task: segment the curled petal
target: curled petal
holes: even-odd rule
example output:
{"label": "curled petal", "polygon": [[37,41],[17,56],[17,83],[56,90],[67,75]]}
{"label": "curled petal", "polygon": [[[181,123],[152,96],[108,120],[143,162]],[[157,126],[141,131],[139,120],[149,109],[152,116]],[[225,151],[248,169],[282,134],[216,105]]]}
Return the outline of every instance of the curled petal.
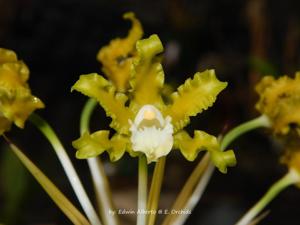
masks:
{"label": "curled petal", "polygon": [[275,134],[287,135],[293,127],[299,130],[300,126],[300,76],[299,72],[294,79],[287,76],[283,76],[276,80],[270,76],[266,76],[260,81],[256,87],[256,91],[257,91],[260,97],[259,101],[256,105],[257,110],[266,115],[271,120],[273,129]]}
{"label": "curled petal", "polygon": [[162,100],[160,93],[164,83],[164,74],[162,66],[160,62],[162,60],[156,55],[163,51],[163,47],[161,42],[157,35],[151,35],[149,38],[138,41],[136,45],[137,50],[138,54],[136,59],[134,60],[133,69],[132,79],[130,80],[130,84],[132,88],[133,96],[133,104],[140,106],[148,104],[156,105],[157,106],[161,106]]}
{"label": "curled petal", "polygon": [[235,156],[233,151],[231,150],[224,152],[221,151],[219,143],[216,137],[210,135],[203,131],[195,130],[193,139],[187,132],[183,131],[178,132],[174,137],[174,147],[180,149],[181,152],[187,160],[191,161],[195,160],[197,156],[200,151],[206,151],[210,152],[212,162],[216,165],[215,166],[223,173],[227,173],[227,166],[234,166],[236,162]]}
{"label": "curled petal", "polygon": [[227,83],[219,81],[216,77],[214,70],[207,70],[200,73],[196,73],[192,79],[187,79],[184,84],[179,87],[171,96],[173,102],[164,109],[164,115],[168,115],[171,116],[173,125],[174,125],[175,132],[183,128],[189,123],[190,119],[189,117],[194,116],[211,106],[216,100],[217,95],[227,86]]}
{"label": "curled petal", "polygon": [[18,127],[23,128],[26,120],[31,113],[35,110],[39,108],[45,107],[41,100],[31,94],[28,84],[26,83],[29,77],[29,71],[26,65],[22,61],[18,61],[16,55],[13,51],[0,48],[0,121],[0,134],[9,129],[11,122],[15,123]]}
{"label": "curled petal", "polygon": [[106,114],[112,118],[111,127],[118,131],[119,133],[123,134],[127,134],[129,131],[129,125],[128,121],[133,118],[133,112],[129,110],[129,108],[125,106],[127,99],[126,95],[120,93],[116,93],[115,87],[108,81],[101,76],[95,73],[91,74],[81,75],[79,80],[73,85],[72,90],[76,90],[88,96],[96,99],[104,109],[106,112]]}
{"label": "curled petal", "polygon": [[136,53],[135,46],[136,42],[143,36],[143,30],[140,22],[135,17],[134,13],[130,12],[123,15],[124,19],[129,19],[132,23],[132,27],[128,34],[126,38],[120,39],[122,38],[117,38],[113,40],[106,46],[100,49],[99,54],[98,52],[97,58],[103,65],[102,69],[106,76],[114,83],[117,88],[117,90],[123,92],[127,90],[129,86],[128,82],[130,77],[132,61]]}
{"label": "curled petal", "polygon": [[75,149],[77,149],[76,156],[79,159],[84,159],[97,156],[101,154],[105,151],[107,151],[110,157],[111,161],[116,161],[120,159],[129,147],[129,141],[128,137],[122,135],[116,134],[109,140],[109,131],[101,130],[90,134],[86,132],[78,139],[72,142],[72,144]]}

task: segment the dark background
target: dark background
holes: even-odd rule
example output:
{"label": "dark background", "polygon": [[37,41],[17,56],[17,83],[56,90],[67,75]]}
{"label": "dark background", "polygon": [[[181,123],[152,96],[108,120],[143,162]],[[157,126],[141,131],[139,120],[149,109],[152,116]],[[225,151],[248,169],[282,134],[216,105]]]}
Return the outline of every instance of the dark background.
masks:
{"label": "dark background", "polygon": [[[258,115],[254,108],[257,97],[253,88],[262,75],[271,74],[275,76],[282,74],[293,75],[300,65],[299,45],[300,41],[300,1],[235,0],[212,0],[184,1],[180,0],[148,1],[54,0],[50,1],[32,0],[0,0],[0,47],[12,49],[24,60],[31,70],[30,85],[33,93],[45,102],[47,108],[37,112],[48,120],[64,143],[89,192],[92,193],[90,178],[86,163],[75,159],[71,141],[78,137],[79,116],[86,97],[76,93],[70,93],[70,89],[80,74],[95,72],[101,73],[101,66],[96,60],[96,52],[113,38],[125,36],[130,26],[129,22],[122,20],[122,13],[133,10],[143,24],[146,37],[154,33],[158,34],[164,45],[166,53],[164,61],[166,81],[177,86],[197,71],[214,68],[220,80],[228,81],[229,85],[218,98],[214,106],[192,120],[192,125],[188,129],[201,129],[216,135]],[[267,189],[274,181],[283,175],[286,170],[278,161],[281,149],[270,137],[266,130],[258,130],[245,135],[230,146],[235,150],[238,162],[237,167],[229,169],[227,176],[216,172],[211,181],[205,194],[186,224],[218,225],[233,224]],[[67,220],[36,182],[18,162],[1,141],[0,162],[0,223],[11,224],[70,224]],[[61,167],[53,151],[46,140],[28,123],[25,130],[14,129],[7,135],[21,146],[26,154],[78,205]],[[137,166],[136,159],[124,158],[116,164],[110,164],[104,155],[105,165],[110,178],[117,205],[128,208],[135,207]],[[300,191],[291,186],[266,208],[272,211],[260,224],[286,225],[299,223],[300,202]],[[196,164],[187,162],[179,153],[175,151],[168,157],[166,175],[162,193],[162,207],[168,207]],[[100,108],[93,117],[92,129],[107,128],[109,121]],[[133,218],[126,217],[123,224],[134,224]]]}

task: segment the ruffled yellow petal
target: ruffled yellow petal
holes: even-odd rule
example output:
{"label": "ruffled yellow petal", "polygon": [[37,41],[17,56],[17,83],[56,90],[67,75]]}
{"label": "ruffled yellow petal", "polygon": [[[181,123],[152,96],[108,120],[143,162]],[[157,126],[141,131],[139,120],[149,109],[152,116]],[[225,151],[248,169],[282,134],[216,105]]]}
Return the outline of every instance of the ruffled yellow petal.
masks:
{"label": "ruffled yellow petal", "polygon": [[0,49],[0,108],[1,126],[0,130],[3,131],[1,133],[9,128],[9,122],[14,122],[18,127],[23,128],[26,120],[31,113],[35,110],[39,108],[43,108],[44,106],[40,99],[32,95],[30,90],[28,84],[26,83],[29,77],[29,71],[26,65],[22,61],[18,61],[16,55],[13,51],[4,49]]}
{"label": "ruffled yellow petal", "polygon": [[97,156],[101,154],[105,151],[109,154],[111,161],[116,161],[120,159],[124,154],[127,149],[129,149],[129,140],[127,136],[116,134],[109,140],[109,131],[101,130],[90,134],[87,132],[82,135],[79,139],[75,140],[72,144],[76,150],[77,148],[76,157],[80,159],[84,159]]}
{"label": "ruffled yellow petal", "polygon": [[176,92],[173,93],[171,97],[172,99],[172,104],[168,105],[164,110],[163,114],[171,116],[173,125],[174,125],[175,132],[181,129],[187,125],[190,121],[189,117],[194,116],[211,106],[216,100],[217,95],[227,86],[227,83],[219,81],[216,77],[214,70],[207,70],[200,73],[199,72],[195,74],[193,79],[187,79],[184,84],[179,87]]}
{"label": "ruffled yellow petal", "polygon": [[132,27],[127,37],[122,39],[121,38],[117,38],[111,41],[108,46],[103,47],[98,53],[97,58],[103,65],[102,69],[105,74],[108,78],[110,80],[114,83],[118,91],[123,92],[127,90],[129,86],[128,82],[130,78],[131,68],[132,63],[135,53],[135,47],[136,43],[143,35],[143,30],[140,22],[135,17],[134,13],[130,12],[123,15],[124,19],[129,19],[132,23]]}
{"label": "ruffled yellow petal", "polygon": [[101,76],[95,73],[91,74],[81,75],[79,80],[76,82],[72,88],[72,90],[76,90],[88,96],[96,99],[104,109],[108,117],[109,115],[112,119],[110,126],[116,130],[121,134],[127,134],[129,131],[129,119],[133,119],[134,116],[132,111],[127,107],[125,105],[127,99],[126,95],[116,92],[116,88],[111,83]]}
{"label": "ruffled yellow petal", "polygon": [[151,104],[157,106],[161,109],[162,99],[160,93],[164,83],[164,74],[161,63],[160,64],[161,59],[156,55],[163,51],[163,47],[161,42],[157,35],[151,35],[149,38],[138,41],[136,46],[138,54],[134,62],[132,78],[130,82],[132,88],[133,100],[133,104],[138,106],[142,106],[147,104]]}
{"label": "ruffled yellow petal", "polygon": [[195,159],[200,151],[205,151],[205,150],[210,152],[211,159],[215,166],[223,173],[227,173],[227,166],[234,166],[236,163],[234,152],[231,150],[224,152],[221,151],[219,143],[216,137],[210,135],[203,131],[195,130],[193,139],[187,132],[183,131],[178,132],[174,137],[174,147],[179,149],[184,156],[187,160],[191,161],[195,160]]}
{"label": "ruffled yellow petal", "polygon": [[289,133],[290,129],[295,127],[299,129],[300,123],[300,74],[298,73],[294,79],[287,76],[283,76],[276,80],[273,77],[269,76],[264,77],[256,87],[256,91],[257,91],[260,97],[259,101],[256,105],[257,110],[266,115],[271,120],[273,129],[275,134],[280,134],[284,135]]}
{"label": "ruffled yellow petal", "polygon": [[109,131],[103,130],[102,131],[98,131],[92,134],[90,134],[86,132],[78,139],[72,142],[73,148],[77,149],[76,156],[79,159],[84,159],[97,156],[98,155],[102,153],[106,150],[110,148],[109,137]]}

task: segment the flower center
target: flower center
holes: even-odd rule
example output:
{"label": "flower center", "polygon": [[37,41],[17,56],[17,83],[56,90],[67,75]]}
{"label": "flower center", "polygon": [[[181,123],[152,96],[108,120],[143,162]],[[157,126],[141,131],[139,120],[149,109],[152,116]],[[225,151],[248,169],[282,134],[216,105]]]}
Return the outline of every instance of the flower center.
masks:
{"label": "flower center", "polygon": [[165,119],[157,108],[152,105],[144,105],[139,111],[136,116],[134,122],[129,121],[131,125],[130,130],[132,134],[131,137],[132,147],[133,151],[142,152],[147,156],[148,163],[155,161],[157,161],[158,158],[168,154],[171,150],[173,145],[173,127],[171,123],[171,117],[167,116]]}

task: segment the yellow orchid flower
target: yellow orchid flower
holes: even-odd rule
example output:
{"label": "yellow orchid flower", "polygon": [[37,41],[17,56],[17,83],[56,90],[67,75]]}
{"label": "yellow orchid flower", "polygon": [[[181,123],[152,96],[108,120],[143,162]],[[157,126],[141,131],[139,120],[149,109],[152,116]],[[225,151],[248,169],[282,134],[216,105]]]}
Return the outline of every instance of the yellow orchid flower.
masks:
{"label": "yellow orchid flower", "polygon": [[300,122],[300,73],[296,73],[295,77],[294,79],[287,76],[283,76],[277,79],[277,80],[271,76],[266,76],[260,81],[256,87],[256,91],[257,91],[260,97],[259,101],[256,105],[257,110],[268,117],[271,122],[274,133],[280,135],[287,135],[291,130],[296,129],[300,136],[300,128],[299,130]]}
{"label": "yellow orchid flower", "polygon": [[0,135],[9,130],[12,123],[21,128],[23,128],[26,120],[31,113],[36,109],[45,107],[41,100],[36,97],[32,95],[29,87],[27,81],[29,78],[29,71],[26,65],[21,61],[17,59],[17,55],[12,51],[7,49],[0,48]]}
{"label": "yellow orchid flower", "polygon": [[[191,116],[195,116],[212,105],[215,101],[218,94],[227,86],[227,82],[221,82],[216,78],[214,70],[208,70],[195,74],[193,78],[188,80],[169,96],[170,102],[165,102],[161,95],[164,87],[164,73],[159,54],[163,52],[163,47],[158,35],[151,35],[148,39],[136,40],[143,31],[137,31],[136,24],[130,32],[138,35],[129,35],[126,40],[118,41],[118,52],[112,47],[112,41],[109,46],[102,48],[98,56],[103,52],[114,56],[109,58],[107,63],[103,57],[102,62],[105,67],[104,71],[109,80],[95,73],[81,76],[72,88],[92,98],[96,99],[112,119],[110,126],[117,132],[110,139],[108,130],[98,131],[92,134],[86,133],[78,139],[73,142],[73,146],[77,149],[76,158],[84,158],[96,156],[107,151],[112,161],[120,159],[126,150],[131,155],[145,154],[149,164],[159,158],[166,155],[173,149],[180,149],[185,158],[191,161],[195,159],[200,151],[206,150],[211,153],[211,159],[221,172],[226,172],[227,166],[235,165],[235,157],[232,150],[222,152],[217,138],[202,131],[195,131],[193,138],[183,129],[189,122]],[[118,58],[130,53],[130,58],[126,58],[128,65],[122,69],[118,62]],[[116,68],[125,74],[111,72]],[[134,23],[141,24],[134,19]],[[133,50],[131,46],[136,46]],[[129,14],[133,18],[133,14]]]}

